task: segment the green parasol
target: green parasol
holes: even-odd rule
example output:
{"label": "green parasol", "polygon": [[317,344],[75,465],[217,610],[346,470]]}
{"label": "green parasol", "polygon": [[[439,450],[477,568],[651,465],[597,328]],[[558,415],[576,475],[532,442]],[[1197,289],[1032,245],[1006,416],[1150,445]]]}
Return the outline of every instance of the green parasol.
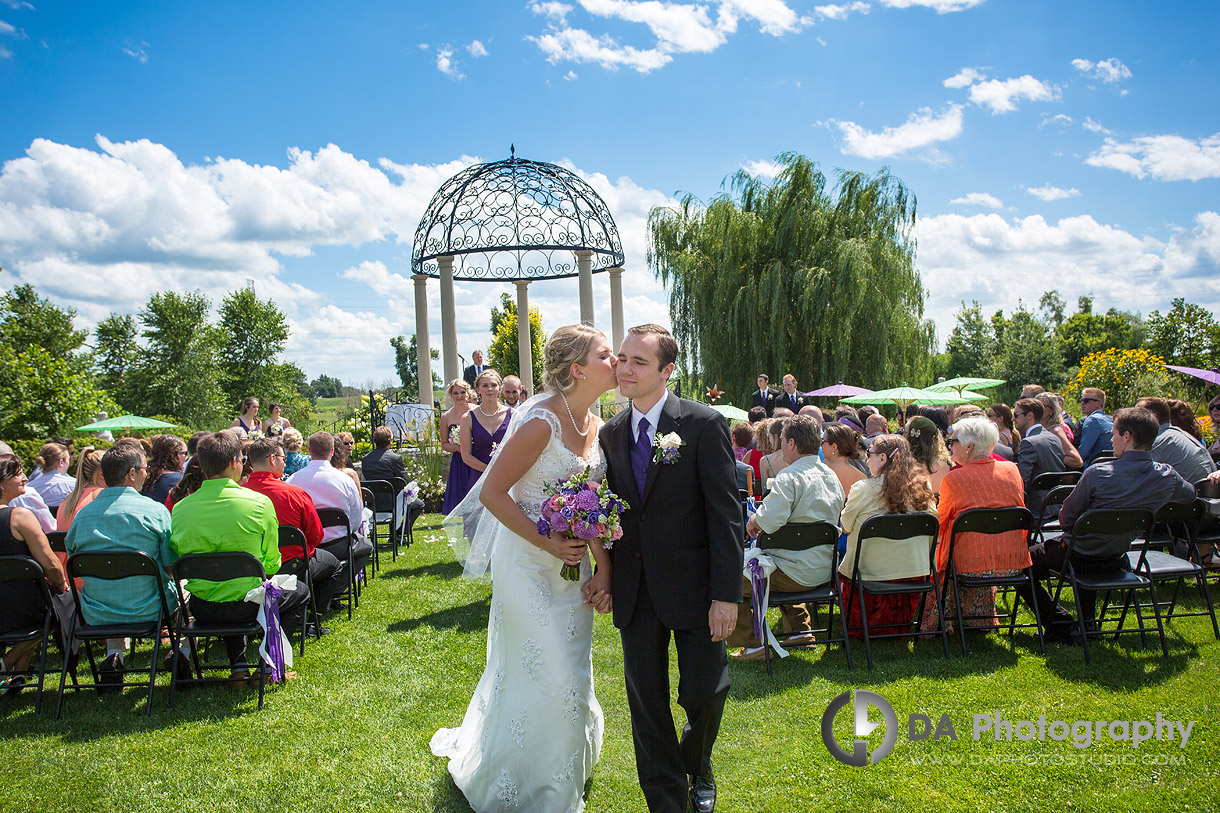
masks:
{"label": "green parasol", "polygon": [[[959,393],[968,388],[975,390],[982,389],[988,389],[1005,384],[1005,381],[996,379],[972,377],[959,377],[953,379],[928,386],[927,390],[933,392],[942,392],[953,391]],[[969,400],[986,400],[989,396],[981,396],[978,398]]]}
{"label": "green parasol", "polygon": [[967,401],[952,392],[933,392],[926,390],[909,387],[904,382],[902,386],[849,397],[842,399],[843,403],[882,405],[893,403],[903,410],[911,403],[930,404],[959,404]]}
{"label": "green parasol", "polygon": [[747,411],[728,404],[721,405],[711,404],[711,408],[722,414],[730,421],[747,421],[749,416]]}
{"label": "green parasol", "polygon": [[75,431],[97,432],[114,429],[136,429],[171,428],[176,425],[153,419],[130,415],[126,415],[107,419],[79,427]]}

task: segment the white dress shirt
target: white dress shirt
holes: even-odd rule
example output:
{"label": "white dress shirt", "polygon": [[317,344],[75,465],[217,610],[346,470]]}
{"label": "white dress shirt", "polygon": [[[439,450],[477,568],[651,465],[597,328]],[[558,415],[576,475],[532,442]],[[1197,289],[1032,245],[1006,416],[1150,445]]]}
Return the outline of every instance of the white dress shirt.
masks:
{"label": "white dress shirt", "polygon": [[44,473],[26,484],[27,491],[32,489],[38,493],[49,508],[59,506],[74,489],[76,484],[75,478],[58,471],[44,472]]}
{"label": "white dress shirt", "polygon": [[57,530],[56,520],[38,492],[27,487],[24,494],[10,501],[9,506],[14,507],[23,507],[32,512],[37,518],[45,534]]}
{"label": "white dress shirt", "polygon": [[[304,489],[310,496],[317,508],[330,508],[342,510],[347,514],[353,533],[363,534],[364,513],[361,492],[349,476],[333,467],[328,460],[311,459],[307,466],[290,476],[286,482]],[[344,536],[344,530],[337,526],[324,528],[323,543]]]}
{"label": "white dress shirt", "polygon": [[651,407],[647,413],[641,413],[635,407],[633,401],[631,421],[633,441],[639,442],[639,425],[641,418],[647,418],[649,423],[648,432],[650,444],[655,445],[655,439],[657,431],[657,426],[666,400],[668,396],[668,390],[664,390],[660,399]]}

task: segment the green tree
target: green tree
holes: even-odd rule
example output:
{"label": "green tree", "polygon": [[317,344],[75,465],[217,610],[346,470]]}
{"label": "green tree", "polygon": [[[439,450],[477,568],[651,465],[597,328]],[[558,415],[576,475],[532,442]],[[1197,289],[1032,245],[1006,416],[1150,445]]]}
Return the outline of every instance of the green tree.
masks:
{"label": "green tree", "polygon": [[981,376],[989,372],[993,364],[995,349],[995,339],[992,324],[983,317],[981,305],[974,300],[969,307],[963,302],[956,315],[956,324],[947,341],[943,371],[938,369],[936,374],[951,378],[962,376]]}
{"label": "green tree", "polygon": [[125,403],[129,400],[128,373],[138,362],[141,350],[136,340],[138,329],[135,318],[129,314],[112,313],[97,324],[94,331],[93,364],[101,385],[120,403]]}
{"label": "green tree", "polygon": [[1055,334],[1065,369],[1077,368],[1085,356],[1112,348],[1123,349],[1134,349],[1140,345],[1143,332],[1140,317],[1136,314],[1110,309],[1104,316],[1092,313],[1092,297],[1080,296],[1077,311],[1056,327]]}
{"label": "green tree", "polygon": [[[508,293],[502,293],[501,298],[502,309],[493,307],[491,314],[491,326],[492,340],[488,352],[488,363],[503,376],[514,375],[520,377],[518,325],[518,315],[516,305]],[[531,363],[534,383],[540,383],[542,379],[543,355],[546,339],[539,310],[531,306],[529,315],[530,325]]]}
{"label": "green tree", "polygon": [[39,345],[29,345],[18,348],[6,342],[0,345],[0,436],[9,440],[44,439],[53,435],[69,433],[78,426],[90,423],[98,412],[105,411],[112,415],[118,414],[119,408],[106,392],[97,387],[92,377],[70,358],[55,355]]}
{"label": "green tree", "polygon": [[[390,339],[390,343],[395,353],[395,367],[400,379],[404,397],[419,399],[418,376],[418,350],[416,334],[412,334],[409,339],[400,335]],[[442,387],[443,383],[438,375],[434,371],[431,375],[433,390]],[[439,361],[439,351],[435,348],[430,348],[430,358]]]}
{"label": "green tree", "polygon": [[649,215],[648,265],[670,290],[669,307],[676,338],[690,362],[688,368],[704,381],[719,382],[737,403],[745,402],[760,369],[775,375],[792,372],[805,387],[842,380],[872,388],[927,378],[935,336],[933,324],[924,318],[925,293],[915,263],[915,197],[900,180],[883,170],[873,176],[840,170],[832,195],[822,172],[806,157],[788,152],[778,157],[783,168],[771,184],[740,170],[729,181],[729,191],[703,205],[687,194],[675,208],[654,208]]}
{"label": "green tree", "polygon": [[221,364],[225,379],[225,389],[230,401],[238,402],[250,395],[278,401],[266,392],[269,385],[266,376],[267,368],[274,363],[286,344],[289,332],[285,316],[271,300],[260,301],[252,290],[246,288],[231,293],[223,299],[219,311],[219,328],[222,335]]}
{"label": "green tree", "polygon": [[1038,383],[1050,390],[1059,386],[1064,380],[1063,364],[1051,328],[1019,302],[1018,307],[1011,318],[1005,319],[999,311],[992,319],[997,335],[996,354],[991,371],[994,376],[1008,382],[1010,388],[1018,388],[1028,383]]}
{"label": "green tree", "polygon": [[320,375],[309,383],[319,398],[334,398],[343,397],[344,393],[344,386],[340,380],[326,375]]}
{"label": "green tree", "polygon": [[76,366],[84,367],[84,357],[80,351],[88,338],[88,331],[75,329],[72,325],[77,313],[74,309],[58,307],[49,300],[39,295],[32,285],[22,283],[0,297],[0,335],[6,343],[15,348],[41,347],[53,358],[64,360]]}
{"label": "green tree", "polygon": [[1170,311],[1163,315],[1155,309],[1146,320],[1147,342],[1148,348],[1155,354],[1176,365],[1208,369],[1220,366],[1220,326],[1210,312],[1198,305],[1185,302],[1184,298],[1174,298]]}
{"label": "green tree", "polygon": [[222,339],[218,330],[209,320],[210,301],[199,291],[189,293],[161,292],[153,294],[140,314],[146,346],[139,363],[132,372],[134,391],[139,393],[142,414],[172,416],[184,425],[196,428],[218,427],[229,413],[220,384],[222,373],[219,356]]}

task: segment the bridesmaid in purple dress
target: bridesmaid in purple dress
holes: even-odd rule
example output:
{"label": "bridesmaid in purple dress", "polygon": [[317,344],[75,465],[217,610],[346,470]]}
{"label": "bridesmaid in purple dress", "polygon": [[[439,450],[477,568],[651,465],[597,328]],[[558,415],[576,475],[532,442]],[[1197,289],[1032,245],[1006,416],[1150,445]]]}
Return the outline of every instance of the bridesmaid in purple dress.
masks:
{"label": "bridesmaid in purple dress", "polygon": [[488,368],[482,372],[474,382],[478,403],[462,417],[460,428],[461,457],[468,470],[466,485],[464,491],[468,492],[486,469],[494,449],[503,439],[513,411],[499,400],[502,381],[498,372]]}
{"label": "bridesmaid in purple dress", "polygon": [[446,490],[441,513],[447,514],[461,502],[469,489],[469,470],[462,458],[459,436],[461,420],[467,416],[474,398],[470,385],[464,379],[453,379],[447,388],[447,394],[453,406],[439,418],[440,444],[443,450],[451,454],[451,464],[446,483]]}

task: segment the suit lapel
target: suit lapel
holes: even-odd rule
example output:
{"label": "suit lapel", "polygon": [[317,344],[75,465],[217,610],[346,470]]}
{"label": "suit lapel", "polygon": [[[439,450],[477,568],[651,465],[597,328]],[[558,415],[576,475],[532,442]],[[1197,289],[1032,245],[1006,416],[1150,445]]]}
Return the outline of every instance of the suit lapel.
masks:
{"label": "suit lapel", "polygon": [[622,494],[624,484],[629,482],[634,485],[630,461],[631,428],[630,413],[630,406],[625,410],[620,412],[611,428],[610,442],[608,451],[611,467],[615,470],[617,483],[620,488],[616,489]]}
{"label": "suit lapel", "polygon": [[[657,437],[673,432],[678,432],[680,428],[681,403],[678,397],[670,393],[666,397],[656,432]],[[642,504],[646,503],[659,473],[661,465],[655,461],[655,454],[650,460],[645,484],[642,496]]]}

